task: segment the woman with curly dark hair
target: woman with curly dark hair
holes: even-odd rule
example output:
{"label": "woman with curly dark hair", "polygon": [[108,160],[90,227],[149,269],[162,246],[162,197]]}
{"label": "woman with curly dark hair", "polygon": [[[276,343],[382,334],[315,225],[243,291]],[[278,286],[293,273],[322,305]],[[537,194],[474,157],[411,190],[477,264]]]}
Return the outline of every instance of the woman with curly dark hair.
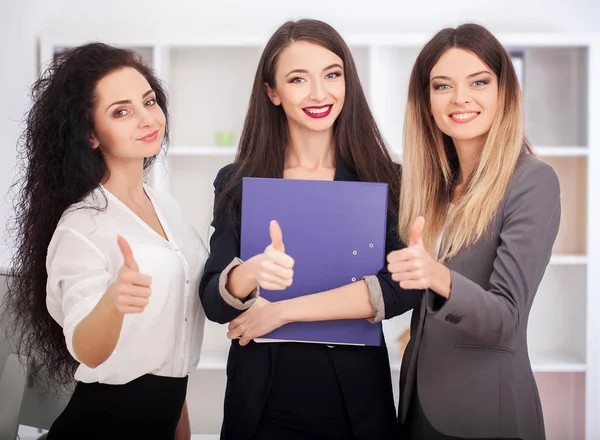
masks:
{"label": "woman with curly dark hair", "polygon": [[167,97],[159,81],[134,53],[96,42],[72,49],[60,57],[33,86],[33,103],[20,144],[24,162],[15,207],[16,250],[12,264],[13,277],[6,304],[17,338],[19,352],[55,386],[77,381],[70,403],[51,428],[47,439],[90,438],[174,438],[176,430],[189,438],[189,423],[185,401],[188,374],[198,365],[205,316],[196,293],[208,252],[172,198],[144,184],[145,174],[168,137]]}

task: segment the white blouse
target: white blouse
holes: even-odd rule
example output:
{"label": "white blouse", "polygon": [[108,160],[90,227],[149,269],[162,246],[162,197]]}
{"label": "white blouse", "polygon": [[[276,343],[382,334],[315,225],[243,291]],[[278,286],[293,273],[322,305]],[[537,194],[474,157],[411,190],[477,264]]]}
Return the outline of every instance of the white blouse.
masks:
{"label": "white blouse", "polygon": [[73,349],[73,337],[76,326],[92,311],[111,283],[116,280],[123,258],[117,243],[117,234],[122,235],[129,243],[140,271],[152,277],[150,302],[141,314],[125,314],[117,345],[109,358],[97,368],[90,368],[80,362],[75,374],[76,381],[123,384],[145,374],[174,377],[183,377],[194,371],[199,361],[205,318],[199,298],[198,289],[208,252],[202,240],[185,219],[177,202],[166,193],[144,186],[169,241],[162,237],[105,188],[100,187],[93,191],[81,202],[70,206],[60,219],[48,249],[46,264],[48,274],[47,289],[47,307],[50,314],[63,328],[66,344],[72,356],[79,361]]}

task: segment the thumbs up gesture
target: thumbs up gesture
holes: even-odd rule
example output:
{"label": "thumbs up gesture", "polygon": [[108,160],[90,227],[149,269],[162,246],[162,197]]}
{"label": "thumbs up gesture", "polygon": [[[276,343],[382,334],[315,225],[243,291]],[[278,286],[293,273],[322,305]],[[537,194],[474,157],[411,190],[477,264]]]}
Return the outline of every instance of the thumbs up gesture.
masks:
{"label": "thumbs up gesture", "polygon": [[409,246],[403,249],[391,252],[387,257],[388,266],[388,270],[391,274],[393,280],[399,282],[402,289],[426,289],[431,288],[439,271],[439,266],[443,266],[435,260],[430,255],[423,246],[422,235],[425,224],[425,217],[419,216],[412,225],[410,233]]}
{"label": "thumbs up gesture", "polygon": [[118,236],[118,244],[123,257],[123,264],[119,271],[117,280],[111,286],[110,290],[113,296],[115,308],[120,312],[124,314],[128,314],[141,313],[148,304],[151,291],[151,277],[139,272],[139,268],[128,243],[123,237]]}
{"label": "thumbs up gesture", "polygon": [[277,221],[270,221],[270,233],[271,243],[264,251],[258,265],[258,271],[255,275],[258,283],[261,288],[269,290],[283,290],[292,285],[294,261],[289,255],[285,254],[285,250],[282,231]]}
{"label": "thumbs up gesture", "polygon": [[425,219],[423,216],[419,216],[413,224],[411,228],[410,240],[409,241],[409,246],[419,246],[423,247],[422,234],[425,224]]}

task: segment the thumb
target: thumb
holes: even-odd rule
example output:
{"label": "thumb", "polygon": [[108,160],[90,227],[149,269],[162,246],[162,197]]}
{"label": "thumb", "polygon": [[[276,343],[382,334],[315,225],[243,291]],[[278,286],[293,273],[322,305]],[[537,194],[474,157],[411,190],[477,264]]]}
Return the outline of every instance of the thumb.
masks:
{"label": "thumb", "polygon": [[126,239],[119,235],[118,235],[117,239],[119,247],[123,256],[124,260],[123,265],[129,269],[135,271],[139,271],[138,266],[134,258],[131,248]]}
{"label": "thumb", "polygon": [[425,223],[425,219],[423,216],[419,216],[412,225],[410,233],[410,237],[409,246],[423,245],[422,238],[422,234],[424,227]]}
{"label": "thumb", "polygon": [[285,248],[283,242],[283,238],[282,231],[277,221],[273,220],[270,223],[270,234],[271,242],[276,251],[285,252]]}

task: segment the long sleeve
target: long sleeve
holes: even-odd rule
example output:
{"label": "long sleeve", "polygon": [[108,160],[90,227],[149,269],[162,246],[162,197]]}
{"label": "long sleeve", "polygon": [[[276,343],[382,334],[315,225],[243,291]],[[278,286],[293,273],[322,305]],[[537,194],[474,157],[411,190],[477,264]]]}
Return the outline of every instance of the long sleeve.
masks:
{"label": "long sleeve", "polygon": [[[387,262],[384,266],[376,275],[365,277],[369,291],[371,304],[374,312],[374,317],[369,321],[377,322],[397,316],[411,310],[419,305],[424,291],[422,290],[406,290],[401,288],[398,282],[393,281],[387,267]],[[400,240],[397,230],[397,224],[394,218],[388,215],[387,223],[386,242],[386,256],[391,252],[405,247]]]}
{"label": "long sleeve", "polygon": [[[232,220],[226,203],[220,203],[221,197],[230,198],[227,194],[223,195],[223,190],[234,171],[235,165],[229,165],[220,170],[214,182],[215,192],[215,205],[212,224],[214,230],[210,242],[210,254],[205,267],[205,271],[199,287],[199,293],[202,304],[208,319],[218,323],[226,323],[234,319],[253,304],[258,294],[257,290],[251,293],[244,303],[232,295],[225,288],[229,271],[241,263],[240,257],[240,246],[239,239],[236,235],[234,229],[236,225]],[[239,220],[237,226],[239,231]]]}
{"label": "long sleeve", "polygon": [[512,336],[531,303],[551,257],[552,249],[559,227],[561,210],[560,205],[560,189],[557,176],[550,166],[538,160],[531,160],[535,167],[522,170],[510,188],[504,206],[504,213],[499,245],[487,290],[456,271],[451,272],[451,293],[449,299],[440,303],[433,292],[427,291],[427,306],[437,319],[444,321],[486,343],[498,345]]}
{"label": "long sleeve", "polygon": [[73,348],[73,336],[77,326],[94,308],[107,290],[111,277],[108,269],[108,262],[99,249],[95,246],[85,237],[73,229],[63,228],[56,231],[51,241],[48,252],[46,265],[48,274],[47,289],[47,308],[52,317],[62,326],[68,350],[74,358],[78,360]]}

